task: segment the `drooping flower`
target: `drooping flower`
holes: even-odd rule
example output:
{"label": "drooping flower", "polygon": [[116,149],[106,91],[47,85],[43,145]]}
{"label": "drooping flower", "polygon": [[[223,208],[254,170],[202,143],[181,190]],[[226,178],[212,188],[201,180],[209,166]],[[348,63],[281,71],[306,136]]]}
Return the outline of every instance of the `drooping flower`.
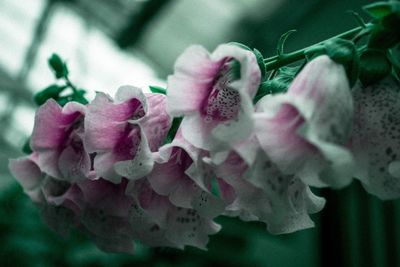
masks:
{"label": "drooping flower", "polygon": [[391,77],[389,77],[384,80],[376,84],[364,88],[358,83],[353,90],[353,94],[355,105],[355,114],[352,138],[352,148],[356,158],[357,167],[355,176],[360,179],[365,189],[370,193],[377,196],[382,199],[394,199],[400,197],[400,83]]}
{"label": "drooping flower", "polygon": [[251,114],[253,110],[252,101],[260,84],[261,74],[255,56],[252,52],[232,44],[222,44],[210,55],[202,46],[192,46],[186,49],[182,55],[176,61],[174,74],[168,77],[167,98],[168,111],[173,117],[184,116],[181,126],[183,137],[196,147],[207,150],[223,148],[246,137],[252,130]]}
{"label": "drooping flower", "polygon": [[50,177],[39,168],[38,161],[38,157],[37,153],[34,153],[29,156],[17,159],[10,160],[9,165],[10,171],[23,188],[25,192],[40,210],[44,221],[53,229],[57,232],[63,235],[67,233],[71,228],[77,226],[79,223],[80,209],[79,205],[80,201],[80,192],[77,187],[67,182]]}
{"label": "drooping flower", "polygon": [[83,144],[83,122],[86,111],[86,107],[80,103],[74,102],[69,102],[62,108],[55,100],[51,99],[38,108],[35,118],[34,128],[31,139],[31,147],[38,157],[37,163],[42,171],[55,178],[71,182],[84,179],[87,175],[90,169],[90,159],[88,154],[85,150]]}
{"label": "drooping flower", "polygon": [[85,122],[85,147],[91,153],[95,153],[94,164],[94,169],[98,176],[118,184],[123,176],[129,179],[140,178],[150,172],[153,166],[153,160],[151,154],[154,151],[160,146],[170,126],[171,120],[165,110],[165,96],[158,94],[150,94],[146,95],[142,93],[141,89],[129,86],[123,86],[118,89],[114,101],[108,96],[102,93],[98,93],[96,97],[88,106],[88,110]]}
{"label": "drooping flower", "polygon": [[312,227],[315,225],[308,215],[311,213],[315,213],[321,210],[325,204],[325,200],[314,195],[309,188],[299,179],[292,175],[285,175],[271,162],[263,151],[259,150],[254,164],[250,166],[235,152],[230,153],[226,161],[216,167],[216,173],[220,179],[220,186],[223,196],[227,197],[230,204],[227,208],[227,215],[235,215],[246,221],[261,221],[267,224],[267,228],[270,232],[275,234],[288,233]]}
{"label": "drooping flower", "polygon": [[153,170],[146,176],[152,187],[159,195],[167,196],[173,205],[179,207],[197,210],[200,215],[212,218],[220,214],[224,208],[224,203],[210,192],[212,185],[212,171],[207,165],[203,163],[202,159],[207,153],[206,151],[196,148],[185,140],[179,130],[172,143],[167,144],[160,148],[157,154],[155,166]]}
{"label": "drooping flower", "polygon": [[121,183],[115,184],[101,178],[97,178],[93,180],[88,180],[81,182],[77,185],[82,193],[83,202],[81,206],[82,211],[80,229],[87,233],[96,244],[100,248],[105,251],[112,252],[120,252],[133,253],[133,231],[129,216],[129,210],[133,202],[133,198],[125,194],[126,186],[128,182],[127,179],[122,179]]}
{"label": "drooping flower", "polygon": [[307,185],[318,186],[342,187],[350,183],[353,170],[353,158],[346,146],[350,134],[353,112],[353,105],[352,98],[344,67],[334,62],[327,56],[320,56],[307,64],[294,80],[290,86],[286,94],[274,95],[267,95],[259,101],[255,115],[255,132],[261,146],[273,162],[286,174],[297,174]]}
{"label": "drooping flower", "polygon": [[209,240],[208,236],[217,233],[221,227],[209,218],[201,216],[201,214],[194,209],[177,207],[173,203],[169,201],[168,197],[157,194],[146,179],[142,179],[134,181],[130,181],[127,191],[136,201],[130,210],[130,216],[135,238],[146,244],[154,246],[165,246],[174,247],[182,249],[187,245],[196,247],[204,250]]}

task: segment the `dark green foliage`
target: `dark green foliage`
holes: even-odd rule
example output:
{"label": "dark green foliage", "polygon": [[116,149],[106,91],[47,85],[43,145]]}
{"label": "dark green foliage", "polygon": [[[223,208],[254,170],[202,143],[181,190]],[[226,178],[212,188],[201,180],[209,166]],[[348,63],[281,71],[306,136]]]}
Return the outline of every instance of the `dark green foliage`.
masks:
{"label": "dark green foliage", "polygon": [[49,99],[54,99],[57,101],[59,98],[60,93],[68,86],[64,85],[62,86],[55,84],[54,84],[47,87],[34,95],[33,99],[35,103],[39,106],[43,104]]}
{"label": "dark green foliage", "polygon": [[349,82],[351,88],[354,85],[358,78],[359,72],[359,56],[355,44],[351,41],[339,38],[335,38],[324,43],[324,47],[327,55],[333,60],[338,63],[343,65],[345,68]]}
{"label": "dark green foliage", "polygon": [[380,81],[385,77],[391,72],[391,65],[385,53],[381,50],[372,49],[368,49],[361,53],[360,60],[360,80],[364,86],[367,86]]}
{"label": "dark green foliage", "polygon": [[166,92],[166,89],[156,86],[149,86],[151,92],[154,93],[164,94],[165,96]]}
{"label": "dark green foliage", "polygon": [[68,73],[68,69],[65,63],[60,57],[60,56],[54,53],[53,53],[49,59],[48,58],[48,63],[54,73],[56,78],[58,79],[60,78],[67,77],[69,72]]}

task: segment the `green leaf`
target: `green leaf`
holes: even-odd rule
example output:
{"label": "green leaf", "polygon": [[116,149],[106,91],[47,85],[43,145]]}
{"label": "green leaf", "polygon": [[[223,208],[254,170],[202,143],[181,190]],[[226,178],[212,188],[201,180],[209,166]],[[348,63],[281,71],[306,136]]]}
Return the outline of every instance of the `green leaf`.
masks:
{"label": "green leaf", "polygon": [[357,80],[359,72],[359,56],[356,49],[355,44],[351,41],[339,38],[334,38],[336,39],[328,40],[324,45],[324,47],[327,55],[333,60],[338,63],[344,65],[348,79],[351,87],[354,85]]}
{"label": "green leaf", "polygon": [[298,30],[293,29],[291,30],[290,30],[280,36],[277,46],[277,54],[280,55],[284,53],[283,51],[284,45],[288,37],[293,33],[297,31]]}
{"label": "green leaf", "polygon": [[60,57],[60,56],[54,53],[53,53],[49,59],[48,58],[48,63],[50,67],[54,73],[57,79],[65,77],[68,75],[68,69],[65,63]]}
{"label": "green leaf", "polygon": [[266,70],[265,64],[264,62],[264,58],[259,50],[255,49],[253,49],[253,53],[255,54],[259,68],[260,68],[262,80],[265,78]]}
{"label": "green leaf", "polygon": [[166,139],[164,140],[164,144],[171,143],[173,140],[175,136],[178,129],[179,128],[182,121],[183,117],[175,117],[172,122],[171,127],[168,132]]}
{"label": "green leaf", "polygon": [[164,94],[165,95],[166,93],[166,89],[162,88],[163,87],[153,86],[149,86],[151,92],[154,93]]}
{"label": "green leaf", "polygon": [[68,86],[61,86],[54,84],[53,84],[42,90],[34,95],[33,98],[34,102],[39,106],[45,103],[48,99],[52,98],[56,100],[59,98],[59,94]]}
{"label": "green leaf", "polygon": [[382,23],[377,23],[379,24],[375,24],[373,28],[369,39],[368,46],[369,48],[378,49],[385,49],[390,48],[399,43],[400,39],[400,33],[398,27],[396,28],[398,29],[393,29],[385,27]]}
{"label": "green leaf", "polygon": [[382,50],[372,49],[367,49],[361,54],[360,59],[360,80],[365,87],[372,84],[376,83],[380,81],[388,75],[391,71],[391,65],[386,55]]}
{"label": "green leaf", "polygon": [[363,7],[364,11],[366,11],[372,18],[377,19],[381,19],[385,17],[394,12],[398,12],[400,9],[400,4],[399,2],[395,2],[391,1],[393,2],[378,2],[367,5]]}

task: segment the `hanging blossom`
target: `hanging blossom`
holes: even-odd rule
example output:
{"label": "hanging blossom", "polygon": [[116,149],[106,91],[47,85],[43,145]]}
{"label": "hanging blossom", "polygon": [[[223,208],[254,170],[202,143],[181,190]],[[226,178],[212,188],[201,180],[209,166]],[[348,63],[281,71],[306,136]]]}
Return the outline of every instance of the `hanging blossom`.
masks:
{"label": "hanging blossom", "polygon": [[[319,212],[324,206],[325,200],[314,195],[309,188],[299,179],[293,175],[284,175],[268,157],[263,150],[259,149],[257,152],[254,163],[251,165],[237,153],[232,151],[223,163],[215,166],[215,172],[219,180],[221,195],[229,204],[226,209],[226,215],[233,216],[239,216],[242,220],[249,221],[261,221],[267,224],[267,228],[271,233],[276,234],[288,233],[312,227],[314,226],[314,222],[310,219],[309,214]],[[258,142],[252,138],[246,143]]]}
{"label": "hanging blossom", "polygon": [[90,169],[90,159],[88,153],[85,151],[83,143],[83,123],[86,111],[86,107],[76,102],[69,102],[63,108],[55,100],[51,99],[38,109],[35,118],[35,122],[30,144],[32,149],[36,154],[38,158],[37,163],[43,171],[54,178],[67,181],[71,181],[82,180],[87,176]]}
{"label": "hanging blossom", "polygon": [[153,189],[159,194],[168,197],[171,202],[178,207],[196,209],[200,215],[212,218],[220,215],[224,208],[224,203],[210,192],[213,180],[213,173],[210,167],[203,162],[202,158],[208,155],[206,151],[196,148],[185,140],[182,135],[179,129],[172,143],[162,146],[157,153],[155,166],[152,171],[147,177]]}
{"label": "hanging blossom", "polygon": [[127,190],[128,195],[132,196],[137,201],[132,206],[130,218],[134,229],[135,236],[145,244],[153,246],[166,246],[179,248],[183,249],[186,246],[193,246],[198,248],[205,249],[209,240],[208,236],[216,233],[221,229],[220,225],[213,222],[211,218],[202,216],[197,210],[190,208],[183,208],[175,205],[170,201],[168,197],[157,194],[146,179],[130,181]]}
{"label": "hanging blossom", "polygon": [[39,208],[42,214],[44,221],[53,229],[64,236],[72,227],[76,227],[79,223],[79,213],[80,209],[78,203],[74,200],[78,199],[79,194],[79,190],[76,186],[72,186],[70,183],[53,178],[42,171],[39,166],[39,158],[37,153],[34,153],[28,156],[17,159],[10,160],[9,164],[9,168],[12,174],[21,185],[23,187],[24,191]]}
{"label": "hanging blossom", "polygon": [[186,49],[176,62],[174,74],[168,77],[167,97],[168,101],[167,110],[173,117],[184,116],[181,126],[183,137],[196,147],[207,150],[222,150],[249,135],[252,130],[252,123],[251,116],[253,109],[252,100],[256,93],[261,79],[261,73],[257,63],[255,55],[251,52],[233,44],[222,44],[210,55],[202,46],[192,46]]}
{"label": "hanging blossom", "polygon": [[353,94],[355,105],[355,114],[352,138],[352,147],[357,164],[357,168],[355,176],[360,179],[363,185],[368,192],[382,199],[394,199],[400,197],[400,89],[400,83],[392,77],[387,77],[386,79],[376,84],[365,87],[357,84],[353,90]]}
{"label": "hanging blossom", "polygon": [[163,141],[170,126],[171,120],[165,109],[165,96],[160,94],[150,94],[146,95],[138,88],[130,86],[123,86],[118,89],[114,102],[110,97],[103,93],[98,93],[96,97],[87,107],[87,114],[85,120],[85,147],[89,153],[95,153],[94,164],[94,169],[97,175],[105,179],[118,184],[123,176],[129,179],[135,179],[140,178],[149,173],[153,167],[153,159],[151,153],[157,150],[159,146]]}
{"label": "hanging blossom", "polygon": [[294,80],[290,86],[287,93],[278,95],[267,95],[259,101],[254,117],[255,121],[256,134],[262,148],[281,171],[287,174],[295,174],[303,180],[306,184],[319,187],[324,186],[341,187],[350,183],[353,171],[353,159],[350,151],[346,148],[352,124],[353,106],[352,98],[344,67],[334,62],[327,56],[319,56],[307,64]]}

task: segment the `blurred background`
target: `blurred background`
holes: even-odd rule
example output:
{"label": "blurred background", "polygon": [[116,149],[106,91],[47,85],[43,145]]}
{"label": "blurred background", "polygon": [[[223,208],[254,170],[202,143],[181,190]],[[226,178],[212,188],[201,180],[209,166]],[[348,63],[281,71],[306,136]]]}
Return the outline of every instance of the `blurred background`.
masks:
{"label": "blurred background", "polygon": [[100,251],[81,234],[73,232],[70,237],[62,238],[51,231],[42,222],[37,211],[10,175],[7,167],[8,159],[22,155],[21,148],[32,131],[35,107],[31,96],[55,81],[47,65],[47,59],[54,51],[67,59],[71,80],[89,92],[88,97],[93,98],[95,90],[113,94],[120,85],[131,84],[147,89],[148,85],[164,86],[167,75],[172,73],[174,61],[185,48],[192,44],[201,44],[211,51],[220,43],[236,41],[258,49],[266,56],[274,55],[277,41],[281,34],[291,29],[298,29],[297,33],[290,36],[285,47],[286,51],[292,51],[314,43],[356,26],[354,18],[345,11],[352,10],[362,13],[359,7],[372,1],[362,0],[193,0],[0,0],[0,208],[0,266],[236,266],[383,266],[400,266],[400,201],[383,202],[367,195],[357,182],[344,190],[336,191],[325,190],[317,192],[328,199],[326,208],[314,217],[316,224],[315,228],[288,235],[273,236],[267,233],[263,224],[241,222],[235,219],[218,218],[223,227],[222,233],[211,237],[208,252],[190,248],[183,251],[172,249],[156,249],[138,245],[135,255],[106,254]]}

